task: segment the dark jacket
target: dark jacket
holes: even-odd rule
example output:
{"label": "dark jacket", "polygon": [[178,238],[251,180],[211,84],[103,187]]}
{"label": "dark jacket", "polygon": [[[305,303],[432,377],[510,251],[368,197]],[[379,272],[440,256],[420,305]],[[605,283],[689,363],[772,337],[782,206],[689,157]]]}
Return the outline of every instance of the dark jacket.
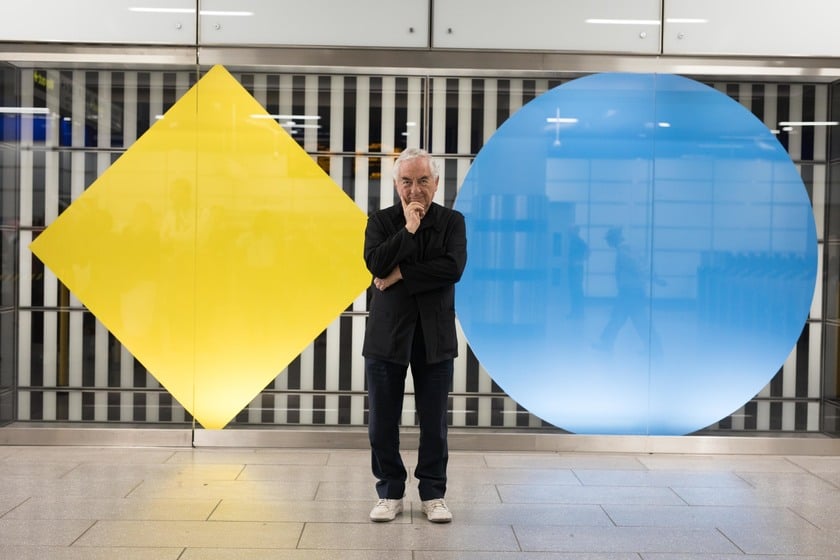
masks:
{"label": "dark jacket", "polygon": [[464,217],[460,212],[432,203],[414,236],[406,230],[402,206],[399,202],[393,206],[373,213],[368,219],[365,235],[364,258],[367,267],[374,277],[384,278],[399,264],[403,279],[384,291],[371,287],[371,298],[363,348],[363,356],[407,365],[410,360],[415,326],[419,316],[425,341],[427,363],[435,363],[457,356],[457,340],[455,323],[454,286],[460,279],[466,263],[466,233]]}

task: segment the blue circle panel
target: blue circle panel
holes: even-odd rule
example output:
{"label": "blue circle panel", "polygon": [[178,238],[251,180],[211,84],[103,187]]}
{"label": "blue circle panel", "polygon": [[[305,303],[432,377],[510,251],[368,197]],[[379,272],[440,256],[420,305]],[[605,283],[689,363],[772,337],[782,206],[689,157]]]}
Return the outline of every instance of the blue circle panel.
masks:
{"label": "blue circle panel", "polygon": [[536,98],[508,119],[479,152],[460,190],[454,206],[466,216],[469,262],[456,292],[459,319],[472,350],[495,382],[523,407],[553,425],[577,433],[618,434],[683,434],[702,429],[737,410],[771,380],[795,345],[808,315],[816,280],[817,246],[812,208],[798,172],[778,140],[756,117],[728,96],[695,81],[674,75],[599,74],[568,82]]}

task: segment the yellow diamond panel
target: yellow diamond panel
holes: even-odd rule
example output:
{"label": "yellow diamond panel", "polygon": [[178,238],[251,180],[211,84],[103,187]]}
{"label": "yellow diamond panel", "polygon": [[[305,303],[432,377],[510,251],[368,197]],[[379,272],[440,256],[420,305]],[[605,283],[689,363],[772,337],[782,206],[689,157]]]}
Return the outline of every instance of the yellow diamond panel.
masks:
{"label": "yellow diamond panel", "polygon": [[265,111],[224,68],[216,66],[32,244],[33,250],[205,428],[222,428],[364,290],[370,281],[361,256],[365,215]]}

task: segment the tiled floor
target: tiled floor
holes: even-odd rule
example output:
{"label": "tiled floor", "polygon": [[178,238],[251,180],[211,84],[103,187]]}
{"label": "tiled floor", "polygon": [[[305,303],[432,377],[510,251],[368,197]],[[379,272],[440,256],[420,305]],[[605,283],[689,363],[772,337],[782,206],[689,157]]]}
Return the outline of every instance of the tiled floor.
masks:
{"label": "tiled floor", "polygon": [[[605,560],[725,560],[840,559],[840,457],[794,456],[565,453],[453,452],[450,461],[450,488],[447,498],[455,517],[451,525],[431,525],[420,513],[415,483],[409,489],[407,511],[393,523],[373,524],[366,518],[375,498],[366,450],[230,449],[0,446],[0,559],[148,560],[299,559],[338,560],[537,560],[560,559]],[[405,453],[410,464],[415,452]]]}

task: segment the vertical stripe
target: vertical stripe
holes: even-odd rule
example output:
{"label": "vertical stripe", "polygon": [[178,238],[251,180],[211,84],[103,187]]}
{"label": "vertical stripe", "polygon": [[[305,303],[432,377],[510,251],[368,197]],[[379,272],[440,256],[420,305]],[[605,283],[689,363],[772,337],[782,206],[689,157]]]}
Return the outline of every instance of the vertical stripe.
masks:
{"label": "vertical stripe", "polygon": [[352,344],[353,338],[353,322],[351,317],[343,316],[338,319],[339,323],[337,330],[337,364],[335,364],[337,372],[337,384],[334,390],[341,391],[349,391],[352,386],[352,366],[353,348]]}
{"label": "vertical stripe", "polygon": [[[108,361],[109,355],[108,338],[108,332],[100,322],[96,319],[95,324],[94,347],[94,381],[95,387],[108,387]],[[107,421],[107,406],[106,393],[99,391],[94,394],[94,419],[97,421]]]}
{"label": "vertical stripe", "polygon": [[469,148],[463,153],[475,154],[480,150],[484,140],[483,133],[485,129],[484,117],[485,113],[484,86],[484,80],[478,79],[472,79],[470,86],[470,99],[469,104],[471,125],[468,130],[469,140]]}
{"label": "vertical stripe", "polygon": [[410,367],[409,369],[409,373],[406,380],[407,386],[404,401],[404,406],[401,421],[402,426],[414,426],[417,424],[416,405],[413,389],[413,378],[410,373]]}
{"label": "vertical stripe", "polygon": [[458,127],[460,107],[458,102],[459,100],[459,79],[447,79],[442,80],[446,85],[446,93],[444,106],[445,120],[445,137],[444,150],[446,154],[458,154],[460,128]]}
{"label": "vertical stripe", "polygon": [[[119,366],[120,370],[119,387],[124,388],[132,388],[134,385],[134,361],[133,357],[123,345],[119,343]],[[119,394],[120,411],[119,409],[119,420],[125,422],[130,422],[134,421],[133,406],[135,393],[132,391],[124,391]]]}
{"label": "vertical stripe", "polygon": [[523,103],[523,97],[524,93],[523,88],[523,80],[510,80],[509,101],[509,115],[512,115],[522,107]]}
{"label": "vertical stripe", "polygon": [[123,142],[122,146],[128,148],[134,143],[138,136],[137,131],[138,88],[137,72],[126,72],[124,80],[124,103],[123,134],[122,136]]}
{"label": "vertical stripe", "polygon": [[[308,75],[304,77],[304,89],[303,93],[304,103],[303,114],[309,116],[318,116],[319,101],[318,76],[314,75]],[[305,128],[303,131],[303,146],[306,151],[311,153],[318,150],[318,128]]]}
{"label": "vertical stripe", "polygon": [[778,120],[777,116],[778,110],[778,91],[776,86],[772,84],[765,84],[763,87],[763,95],[762,99],[764,112],[763,115],[763,121],[767,128],[778,133]]}
{"label": "vertical stripe", "polygon": [[812,399],[819,399],[821,395],[821,368],[822,362],[821,358],[822,354],[822,335],[823,327],[821,323],[810,323],[805,327],[809,331],[808,360],[808,366],[807,370],[808,382],[808,388],[806,396]]}
{"label": "vertical stripe", "polygon": [[745,424],[745,411],[744,407],[740,407],[736,412],[731,415],[732,422],[731,423],[731,429],[737,431],[743,431]]}
{"label": "vertical stripe", "polygon": [[[816,164],[812,166],[812,184],[811,197],[818,241],[820,242],[824,241],[826,228],[825,222],[826,194],[827,176],[827,165]],[[815,315],[811,317],[820,317],[821,313]],[[822,276],[817,277],[822,279]]]}
{"label": "vertical stripe", "polygon": [[356,102],[355,139],[355,146],[354,151],[361,154],[365,154],[369,152],[369,132],[368,121],[370,113],[372,109],[370,105],[370,78],[364,76],[356,77],[356,93],[355,98]]}
{"label": "vertical stripe", "polygon": [[368,120],[365,124],[368,129],[368,144],[364,151],[377,152],[382,153],[382,103],[382,78],[372,77],[369,81],[368,93],[369,97],[368,104],[369,107]]}
{"label": "vertical stripe", "polygon": [[381,129],[380,136],[381,150],[383,154],[390,154],[395,153],[395,126],[396,79],[393,77],[382,77],[381,82]]}
{"label": "vertical stripe", "polygon": [[[789,88],[790,93],[788,99],[789,109],[788,121],[803,121],[803,108],[802,104],[803,86],[799,85],[790,85]],[[794,127],[789,136],[788,151],[791,157],[794,161],[798,161],[802,159],[802,127]]]}
{"label": "vertical stripe", "polygon": [[411,77],[407,79],[406,109],[406,130],[407,134],[406,147],[418,147],[425,146],[427,143],[423,135],[425,128],[423,125],[423,100],[425,79],[417,77]]}
{"label": "vertical stripe", "polygon": [[408,90],[408,79],[403,77],[397,77],[395,81],[394,125],[394,143],[395,151],[402,152],[407,146],[407,141],[409,133],[408,126]]}
{"label": "vertical stripe", "polygon": [[447,115],[446,108],[446,79],[442,78],[431,78],[431,112],[430,116],[431,138],[431,152],[436,154],[441,153],[445,153],[446,145],[446,119]]}
{"label": "vertical stripe", "polygon": [[472,90],[473,80],[466,78],[457,79],[457,138],[456,153],[461,154],[468,154],[472,152],[473,100]]}
{"label": "vertical stripe", "polygon": [[383,157],[379,160],[380,170],[380,177],[378,181],[379,193],[379,205],[370,208],[372,210],[390,207],[395,203],[395,194],[393,178],[394,157]]}
{"label": "vertical stripe", "polygon": [[[361,355],[366,321],[365,316],[353,316],[352,319],[352,352],[351,391],[360,392],[365,390],[365,384],[364,361]],[[354,419],[358,420],[358,416],[354,415]]]}
{"label": "vertical stripe", "polygon": [[467,423],[467,416],[466,412],[467,406],[466,398],[462,396],[453,396],[451,399],[451,417],[450,424],[456,426],[465,426]]}
{"label": "vertical stripe", "polygon": [[492,134],[496,131],[498,124],[497,125],[498,107],[497,103],[498,97],[498,81],[493,79],[485,79],[483,83],[484,96],[483,97],[483,113],[482,140],[481,145],[476,147],[475,154],[487,142]]}
{"label": "vertical stripe", "polygon": [[753,107],[752,85],[747,83],[743,83],[735,85],[737,88],[737,95],[736,100],[743,106],[748,110],[752,112],[754,108]]}
{"label": "vertical stripe", "polygon": [[[815,121],[820,122],[828,121],[829,94],[827,85],[821,84],[815,86],[813,104],[813,117]],[[824,126],[814,127],[813,151],[815,161],[824,161],[828,152],[828,127]]]}
{"label": "vertical stripe", "polygon": [[[300,354],[300,383],[299,388],[303,391],[311,391],[313,388],[314,374],[314,348],[311,344]],[[312,398],[311,394],[302,394],[298,400],[298,405],[300,413],[297,422],[303,424],[312,424]]]}
{"label": "vertical stripe", "polygon": [[763,400],[758,400],[756,406],[756,430],[761,431],[769,431],[770,427],[770,402]]}

